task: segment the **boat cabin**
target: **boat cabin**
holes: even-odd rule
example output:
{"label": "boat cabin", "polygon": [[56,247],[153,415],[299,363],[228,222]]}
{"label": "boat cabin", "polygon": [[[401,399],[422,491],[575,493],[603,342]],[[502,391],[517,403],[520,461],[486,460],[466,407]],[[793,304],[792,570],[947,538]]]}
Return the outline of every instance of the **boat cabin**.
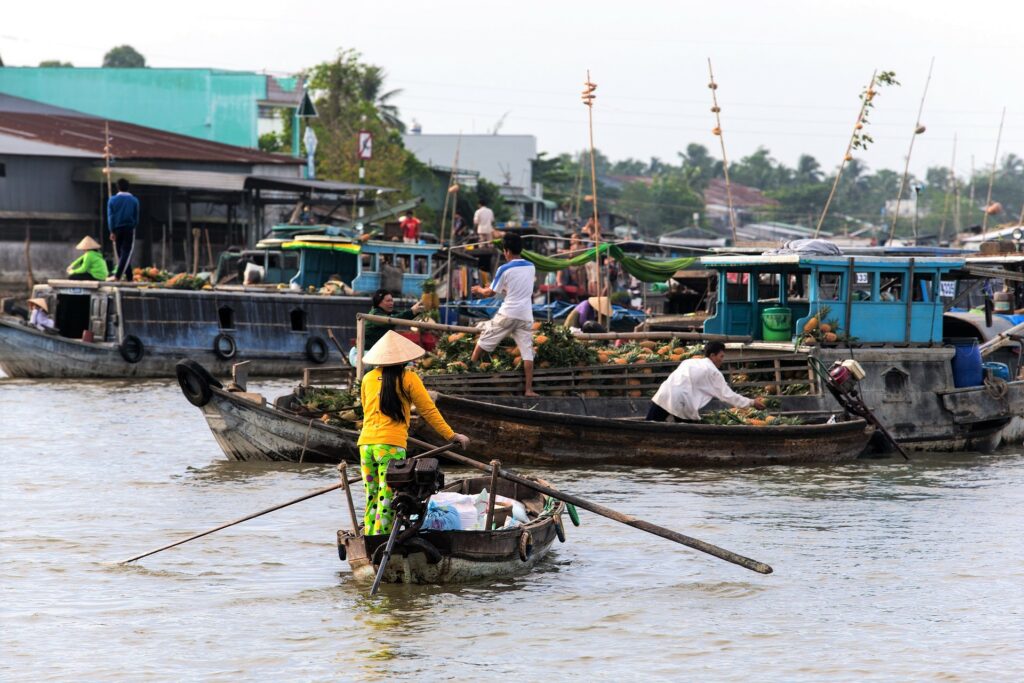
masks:
{"label": "boat cabin", "polygon": [[704,323],[704,333],[749,336],[758,341],[790,341],[801,338],[805,326],[812,318],[833,321],[838,339],[866,343],[931,344],[943,340],[943,277],[964,265],[964,259],[955,257],[828,256],[792,254],[778,255],[705,257],[700,260],[706,268],[718,271],[717,312]]}

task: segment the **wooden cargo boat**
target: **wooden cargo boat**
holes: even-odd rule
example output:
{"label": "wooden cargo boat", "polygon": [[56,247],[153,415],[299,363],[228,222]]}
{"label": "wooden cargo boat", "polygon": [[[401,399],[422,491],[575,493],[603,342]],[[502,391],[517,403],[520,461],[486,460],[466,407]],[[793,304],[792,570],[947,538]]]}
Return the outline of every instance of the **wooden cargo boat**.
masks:
{"label": "wooden cargo boat", "polygon": [[842,420],[826,425],[827,415],[816,416],[818,424],[766,426],[644,422],[648,400],[501,397],[480,400],[437,394],[436,404],[448,421],[473,440],[465,454],[485,462],[499,456],[503,463],[522,465],[569,466],[733,467],[776,465],[831,464],[855,459],[865,450],[874,431],[862,420]]}
{"label": "wooden cargo boat", "polygon": [[[544,558],[556,538],[565,540],[562,517],[565,507],[564,503],[505,479],[499,479],[496,488],[498,495],[518,500],[526,507],[529,523],[509,528],[493,530],[441,531],[421,530],[409,542],[396,548],[383,576],[384,583],[429,584],[452,584],[507,577],[527,572]],[[370,581],[374,580],[388,535],[362,536],[348,530],[338,530],[337,540],[340,559],[347,560],[356,579]],[[491,482],[490,477],[473,477],[458,481],[442,490],[474,495],[489,487]],[[544,480],[537,481],[550,487]]]}

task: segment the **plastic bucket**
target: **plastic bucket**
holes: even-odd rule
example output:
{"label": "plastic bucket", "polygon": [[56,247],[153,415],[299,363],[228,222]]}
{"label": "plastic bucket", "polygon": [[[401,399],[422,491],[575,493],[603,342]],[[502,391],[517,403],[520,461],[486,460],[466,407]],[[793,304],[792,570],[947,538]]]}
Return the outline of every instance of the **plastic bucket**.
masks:
{"label": "plastic bucket", "polygon": [[762,328],[762,339],[766,341],[789,341],[792,337],[792,313],[790,309],[782,307],[764,309],[761,314]]}
{"label": "plastic bucket", "polygon": [[954,384],[955,388],[972,387],[982,385],[984,376],[982,359],[977,341],[973,339],[955,342],[955,354],[952,360],[952,365]]}
{"label": "plastic bucket", "polygon": [[983,365],[984,370],[994,377],[1008,381],[1010,380],[1010,374],[1008,364],[997,362],[985,362]]}

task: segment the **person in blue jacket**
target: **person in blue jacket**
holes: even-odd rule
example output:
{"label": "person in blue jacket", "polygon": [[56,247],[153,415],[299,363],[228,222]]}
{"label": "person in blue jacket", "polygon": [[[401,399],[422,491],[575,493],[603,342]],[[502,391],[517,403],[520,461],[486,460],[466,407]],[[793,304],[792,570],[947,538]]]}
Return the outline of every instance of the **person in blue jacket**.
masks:
{"label": "person in blue jacket", "polygon": [[139,222],[139,200],[129,192],[130,183],[126,178],[119,178],[116,184],[119,192],[109,198],[107,206],[108,227],[117,258],[117,264],[114,274],[107,280],[119,280],[123,276],[126,281],[131,281],[134,276],[130,265],[134,243],[135,231]]}

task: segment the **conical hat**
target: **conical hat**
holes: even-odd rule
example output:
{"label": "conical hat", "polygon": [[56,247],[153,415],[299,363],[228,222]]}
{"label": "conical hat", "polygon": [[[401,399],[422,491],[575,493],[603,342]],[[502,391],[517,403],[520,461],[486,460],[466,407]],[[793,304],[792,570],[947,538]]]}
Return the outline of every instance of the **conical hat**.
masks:
{"label": "conical hat", "polygon": [[28,303],[33,304],[39,307],[48,314],[48,303],[46,299],[42,298],[32,298],[28,299]]}
{"label": "conical hat", "polygon": [[602,297],[589,297],[588,300],[589,304],[602,315],[607,316],[612,315],[612,309],[608,297],[600,296]]}
{"label": "conical hat", "polygon": [[410,362],[423,356],[426,352],[423,348],[394,331],[388,331],[369,351],[364,354],[363,362],[377,366],[383,366],[398,365]]}
{"label": "conical hat", "polygon": [[75,249],[84,251],[96,249],[100,249],[103,247],[98,243],[90,236],[86,236],[76,245]]}

